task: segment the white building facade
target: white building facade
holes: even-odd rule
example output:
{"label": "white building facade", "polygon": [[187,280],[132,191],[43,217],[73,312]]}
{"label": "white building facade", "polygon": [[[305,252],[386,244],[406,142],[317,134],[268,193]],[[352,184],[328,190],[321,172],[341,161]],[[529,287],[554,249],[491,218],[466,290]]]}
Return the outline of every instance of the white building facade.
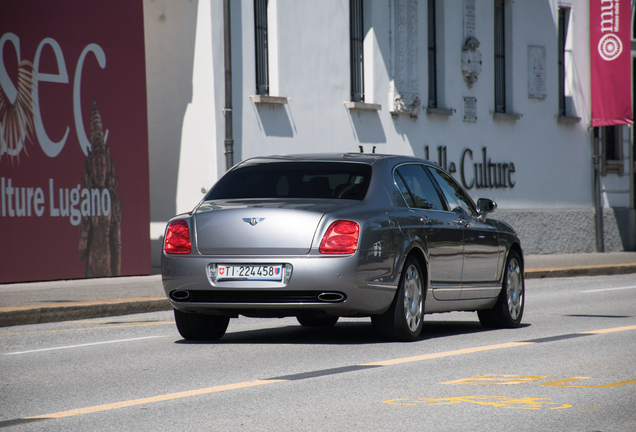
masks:
{"label": "white building facade", "polygon": [[[569,0],[229,0],[230,23],[225,25],[223,0],[182,1],[144,0],[149,142],[151,230],[153,267],[158,265],[165,222],[176,213],[190,211],[231,164],[260,155],[335,152],[368,152],[411,155],[436,161],[462,183],[473,198],[493,198],[500,207],[492,216],[510,223],[519,233],[525,253],[563,253],[632,250],[636,249],[633,127],[628,125],[591,129],[589,13],[588,1]],[[595,186],[595,143],[599,157],[599,184]],[[598,233],[597,205],[602,207],[602,232]],[[231,66],[224,59],[228,45],[231,50]],[[231,43],[224,42],[227,28]]]}

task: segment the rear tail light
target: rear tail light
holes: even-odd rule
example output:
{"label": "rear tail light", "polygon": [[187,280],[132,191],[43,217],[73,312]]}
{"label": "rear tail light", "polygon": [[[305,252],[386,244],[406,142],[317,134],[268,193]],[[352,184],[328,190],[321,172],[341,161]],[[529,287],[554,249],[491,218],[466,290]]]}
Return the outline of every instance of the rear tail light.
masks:
{"label": "rear tail light", "polygon": [[164,248],[165,252],[169,254],[189,254],[191,251],[191,243],[187,221],[182,220],[178,220],[173,222],[168,226],[165,239]]}
{"label": "rear tail light", "polygon": [[357,222],[341,220],[331,224],[324,236],[319,247],[319,252],[323,254],[349,254],[354,253],[357,249],[359,234],[359,226]]}

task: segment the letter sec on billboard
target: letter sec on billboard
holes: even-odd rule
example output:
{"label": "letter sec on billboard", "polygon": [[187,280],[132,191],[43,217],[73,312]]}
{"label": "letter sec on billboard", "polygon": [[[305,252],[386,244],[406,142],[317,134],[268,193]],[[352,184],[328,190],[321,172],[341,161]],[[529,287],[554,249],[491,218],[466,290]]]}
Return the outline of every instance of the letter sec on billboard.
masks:
{"label": "letter sec on billboard", "polygon": [[0,233],[2,240],[0,251],[0,283],[9,282],[147,274],[150,270],[148,144],[143,9],[142,1],[116,0],[101,2],[74,0],[43,2],[35,0],[3,0],[0,4],[2,22],[0,37]]}
{"label": "letter sec on billboard", "polygon": [[631,2],[624,0],[590,0],[590,43],[591,101],[592,127],[633,124],[633,115],[631,101],[632,96],[631,87],[631,67],[630,38]]}

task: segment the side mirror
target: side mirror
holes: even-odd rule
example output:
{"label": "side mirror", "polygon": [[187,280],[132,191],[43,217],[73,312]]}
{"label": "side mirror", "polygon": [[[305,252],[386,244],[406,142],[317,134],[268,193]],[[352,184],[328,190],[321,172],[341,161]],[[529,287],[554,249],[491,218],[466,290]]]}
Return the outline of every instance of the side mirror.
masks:
{"label": "side mirror", "polygon": [[481,219],[485,221],[487,214],[493,211],[497,208],[497,204],[492,200],[483,198],[479,198],[477,204],[477,209]]}

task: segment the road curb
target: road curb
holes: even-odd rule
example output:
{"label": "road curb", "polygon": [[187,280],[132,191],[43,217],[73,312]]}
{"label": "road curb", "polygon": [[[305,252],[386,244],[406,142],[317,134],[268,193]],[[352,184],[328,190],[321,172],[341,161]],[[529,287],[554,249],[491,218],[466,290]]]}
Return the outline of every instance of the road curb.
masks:
{"label": "road curb", "polygon": [[531,269],[524,272],[525,279],[564,277],[587,276],[614,275],[636,273],[636,263],[628,263],[626,264],[600,265],[594,266],[588,266],[561,268]]}
{"label": "road curb", "polygon": [[0,327],[4,327],[22,325],[105,317],[160,311],[173,309],[166,297],[145,298],[125,299],[67,303],[65,304],[25,306],[18,307],[0,308]]}

